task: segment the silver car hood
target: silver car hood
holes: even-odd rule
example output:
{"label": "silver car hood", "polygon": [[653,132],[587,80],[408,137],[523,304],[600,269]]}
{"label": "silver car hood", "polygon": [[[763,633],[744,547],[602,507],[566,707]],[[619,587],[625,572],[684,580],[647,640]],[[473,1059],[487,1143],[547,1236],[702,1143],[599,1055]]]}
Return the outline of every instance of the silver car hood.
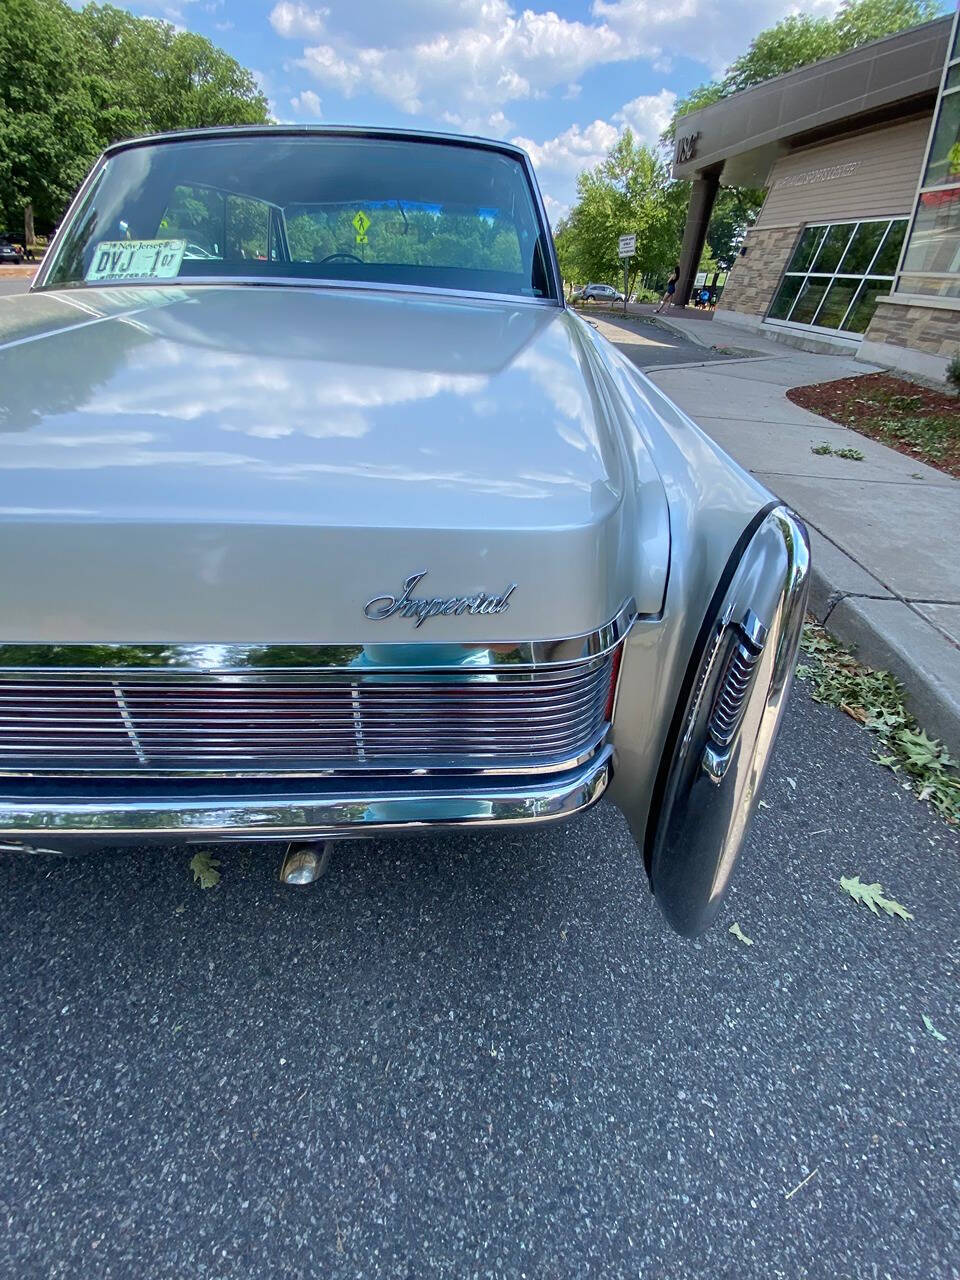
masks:
{"label": "silver car hood", "polygon": [[[0,313],[0,591],[5,604],[1,639],[8,641],[263,641],[298,643],[545,639],[592,630],[633,597],[642,613],[661,608],[669,560],[669,526],[662,483],[580,321],[562,309],[543,305],[327,288],[199,286],[44,292],[7,300]],[[432,617],[420,628],[401,612],[379,620],[363,613],[370,599],[400,594],[404,580],[422,572],[416,595],[442,598],[511,593],[504,609]]]}

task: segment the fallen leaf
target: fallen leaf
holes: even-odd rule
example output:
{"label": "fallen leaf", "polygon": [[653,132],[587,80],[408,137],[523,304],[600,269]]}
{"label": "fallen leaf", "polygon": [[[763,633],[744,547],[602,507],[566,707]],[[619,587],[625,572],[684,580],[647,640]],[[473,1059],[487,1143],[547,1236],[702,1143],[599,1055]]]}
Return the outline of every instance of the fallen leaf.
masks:
{"label": "fallen leaf", "polygon": [[216,868],[220,866],[221,862],[215,859],[208,853],[202,851],[194,855],[190,862],[189,867],[193,874],[194,880],[199,882],[202,889],[209,889],[215,887],[221,879],[220,873]]}
{"label": "fallen leaf", "polygon": [[862,708],[858,706],[852,706],[846,703],[841,703],[839,708],[860,724],[866,724],[868,717],[867,712]]}
{"label": "fallen leaf", "polygon": [[942,1043],[947,1042],[947,1037],[936,1028],[927,1014],[925,1012],[922,1017],[923,1025],[933,1038]]}
{"label": "fallen leaf", "polygon": [[730,927],[728,931],[732,935],[747,946],[753,946],[753,940],[746,936],[742,931],[738,923],[734,922]]}
{"label": "fallen leaf", "polygon": [[898,917],[906,921],[915,919],[913,915],[897,902],[884,896],[882,886],[878,883],[866,885],[862,883],[858,875],[853,877],[840,877],[840,887],[851,896],[854,901],[869,908],[873,914],[879,915],[881,910],[889,915]]}
{"label": "fallen leaf", "polygon": [[768,803],[762,800],[758,801],[758,808],[768,808],[770,807]]}
{"label": "fallen leaf", "polygon": [[786,777],[786,783],[790,786],[792,790],[796,791],[796,781],[791,777]]}

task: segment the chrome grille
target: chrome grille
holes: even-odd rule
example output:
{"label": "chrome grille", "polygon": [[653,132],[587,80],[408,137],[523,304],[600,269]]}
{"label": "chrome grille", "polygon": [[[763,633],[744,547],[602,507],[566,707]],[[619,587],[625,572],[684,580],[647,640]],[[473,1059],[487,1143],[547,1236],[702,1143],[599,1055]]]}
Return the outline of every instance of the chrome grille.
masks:
{"label": "chrome grille", "polygon": [[555,670],[441,674],[337,673],[271,680],[268,672],[252,683],[217,679],[179,681],[173,673],[110,679],[84,675],[0,673],[0,771],[22,773],[87,771],[118,772],[303,772],[375,767],[392,768],[545,767],[577,758],[602,738],[612,673],[612,656]]}

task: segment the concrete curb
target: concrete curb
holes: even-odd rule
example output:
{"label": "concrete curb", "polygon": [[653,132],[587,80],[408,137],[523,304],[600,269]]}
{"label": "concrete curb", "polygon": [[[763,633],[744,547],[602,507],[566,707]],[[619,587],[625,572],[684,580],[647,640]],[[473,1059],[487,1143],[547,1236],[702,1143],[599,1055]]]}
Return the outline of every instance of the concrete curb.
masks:
{"label": "concrete curb", "polygon": [[942,739],[954,756],[960,755],[960,650],[946,634],[807,522],[812,545],[810,612],[835,637],[853,649],[859,659],[874,668],[891,672],[904,686],[904,702],[931,737]]}
{"label": "concrete curb", "polygon": [[660,315],[653,316],[637,315],[637,319],[665,329],[675,336],[678,336],[694,345],[700,346],[710,350],[714,344],[703,339],[697,334],[690,332]]}

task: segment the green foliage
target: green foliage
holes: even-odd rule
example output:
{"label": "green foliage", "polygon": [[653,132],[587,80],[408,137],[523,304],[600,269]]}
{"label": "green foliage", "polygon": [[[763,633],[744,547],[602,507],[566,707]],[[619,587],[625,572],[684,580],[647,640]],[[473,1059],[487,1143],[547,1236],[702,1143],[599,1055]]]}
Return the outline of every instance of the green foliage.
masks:
{"label": "green foliage", "polygon": [[357,211],[356,204],[316,206],[290,217],[286,228],[293,260],[315,262],[331,254],[348,252],[371,262],[386,262],[414,266],[448,266],[518,273],[523,269],[519,239],[512,220],[446,210],[439,211],[405,207],[398,202],[365,210],[370,218],[365,244],[357,245],[353,219]]}
{"label": "green foliage", "polygon": [[52,228],[97,154],[108,144],[128,136],[164,130],[221,124],[266,122],[267,104],[249,71],[204,38],[191,33],[178,33],[170,24],[136,16],[111,6],[90,4],[77,12],[62,0],[5,0],[0,28],[0,212],[8,229],[23,225],[25,206],[33,204],[37,223]]}
{"label": "green foliage", "polygon": [[951,358],[947,366],[946,377],[949,384],[960,394],[960,352]]}
{"label": "green foliage", "polygon": [[930,1035],[940,1043],[946,1043],[947,1037],[936,1028],[928,1015],[925,1012],[922,1016],[923,1024]]}
{"label": "green foliage", "polygon": [[879,737],[882,751],[876,757],[879,763],[903,775],[908,786],[919,799],[929,802],[951,825],[960,822],[960,779],[953,758],[941,743],[928,737],[906,709],[902,697],[902,688],[892,675],[866,667],[819,626],[810,623],[805,627],[801,644],[806,661],[797,667],[797,676],[809,682],[814,700],[836,706]]}
{"label": "green foliage", "polygon": [[678,258],[685,211],[684,185],[672,181],[663,159],[650,148],[638,143],[629,129],[625,129],[601,165],[580,174],[577,181],[578,199],[568,218],[557,227],[555,238],[563,276],[578,283],[605,282],[622,288],[623,270],[617,254],[618,236],[631,232],[637,235],[637,251],[630,264],[629,292],[638,276],[665,278]]}
{"label": "green foliage", "polygon": [[896,917],[906,921],[913,920],[914,916],[896,901],[884,896],[882,886],[878,883],[866,885],[861,882],[859,876],[840,878],[840,887],[857,903],[866,907],[874,914],[879,916],[881,910],[892,917]]}
{"label": "green foliage", "polygon": [[847,460],[860,461],[864,460],[865,456],[859,449],[851,447],[835,448],[825,442],[815,446],[811,446],[811,452],[816,455],[823,456],[832,456]]}
{"label": "green foliage", "polygon": [[189,868],[193,875],[195,882],[199,882],[201,889],[209,889],[214,887],[220,882],[221,876],[217,869],[221,864],[220,860],[214,859],[208,852],[202,851],[194,855],[189,864]]}

